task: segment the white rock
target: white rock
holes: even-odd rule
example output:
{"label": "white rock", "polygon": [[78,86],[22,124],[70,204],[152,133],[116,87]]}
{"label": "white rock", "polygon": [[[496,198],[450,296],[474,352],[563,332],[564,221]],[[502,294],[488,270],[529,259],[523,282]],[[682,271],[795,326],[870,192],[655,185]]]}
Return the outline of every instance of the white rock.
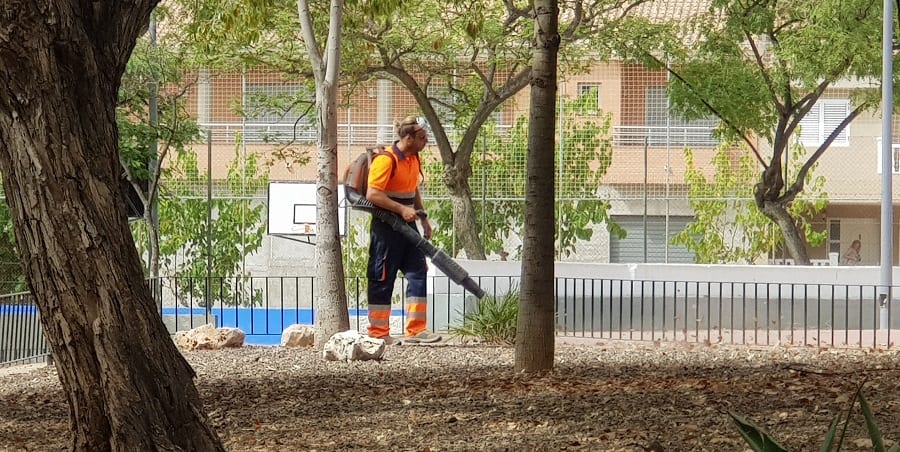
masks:
{"label": "white rock", "polygon": [[315,338],[315,329],[309,326],[294,324],[285,329],[282,334],[281,345],[285,347],[310,347],[314,346]]}
{"label": "white rock", "polygon": [[357,331],[350,330],[334,334],[326,343],[323,348],[323,356],[326,360],[335,361],[377,360],[382,358],[386,347],[383,340],[363,335]]}
{"label": "white rock", "polygon": [[217,349],[225,347],[241,347],[244,343],[246,336],[244,332],[237,328],[221,328],[217,329],[213,324],[207,324],[187,331],[181,331],[175,334],[174,341],[178,348],[186,350],[211,349]]}
{"label": "white rock", "polygon": [[218,338],[217,348],[234,348],[243,346],[247,335],[239,328],[227,327],[217,329]]}

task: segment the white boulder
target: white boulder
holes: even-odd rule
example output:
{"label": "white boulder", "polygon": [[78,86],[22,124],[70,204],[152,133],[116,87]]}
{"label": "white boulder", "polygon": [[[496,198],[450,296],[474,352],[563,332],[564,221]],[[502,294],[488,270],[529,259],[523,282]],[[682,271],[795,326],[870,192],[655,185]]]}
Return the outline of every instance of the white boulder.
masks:
{"label": "white boulder", "polygon": [[337,333],[330,338],[323,347],[323,356],[326,360],[335,361],[378,360],[382,358],[386,348],[384,340],[367,336],[360,333],[357,331],[350,330]]}
{"label": "white boulder", "polygon": [[282,334],[281,342],[281,346],[288,347],[310,347],[314,346],[315,340],[315,329],[309,326],[298,324],[294,324],[285,329]]}
{"label": "white boulder", "polygon": [[207,324],[190,330],[177,332],[174,337],[174,342],[179,349],[188,350],[230,348],[239,347],[243,346],[246,336],[244,332],[237,328],[217,328],[212,324]]}

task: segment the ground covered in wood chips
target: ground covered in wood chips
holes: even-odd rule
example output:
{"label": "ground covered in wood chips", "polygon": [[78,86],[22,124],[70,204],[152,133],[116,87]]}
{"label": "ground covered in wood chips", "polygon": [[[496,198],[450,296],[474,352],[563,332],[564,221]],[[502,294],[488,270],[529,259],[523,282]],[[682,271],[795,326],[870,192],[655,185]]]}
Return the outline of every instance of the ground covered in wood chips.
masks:
{"label": "ground covered in wood chips", "polygon": [[[518,450],[739,451],[747,449],[726,413],[735,412],[766,428],[790,450],[818,450],[832,417],[847,412],[857,387],[861,384],[889,446],[900,437],[900,353],[868,350],[852,350],[606,342],[592,342],[580,345],[558,344],[555,370],[545,376],[531,377],[513,373],[513,348],[482,346],[392,346],[380,362],[326,362],[314,350],[273,347],[246,347],[234,350],[186,352],[187,358],[198,372],[197,382],[212,422],[230,451],[357,450]],[[67,447],[67,409],[54,368],[37,365],[0,370],[0,450],[59,450]],[[857,404],[849,422],[843,450],[872,450]]]}

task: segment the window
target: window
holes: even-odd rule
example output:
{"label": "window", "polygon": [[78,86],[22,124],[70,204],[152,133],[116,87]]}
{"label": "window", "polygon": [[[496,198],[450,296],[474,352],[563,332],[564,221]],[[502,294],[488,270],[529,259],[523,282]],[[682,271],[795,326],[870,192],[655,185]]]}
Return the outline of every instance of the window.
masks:
{"label": "window", "polygon": [[243,114],[248,124],[244,129],[244,139],[249,142],[274,142],[290,140],[305,141],[315,140],[315,123],[314,94],[309,93],[303,85],[286,83],[254,83],[246,86]]}
{"label": "window", "polygon": [[[820,99],[800,122],[800,139],[802,144],[808,147],[819,147],[826,139],[850,113],[850,102],[846,99]],[[849,146],[849,123],[834,140],[831,146],[839,146],[844,147]]]}
{"label": "window", "polygon": [[[650,86],[645,88],[645,123],[650,145],[699,146],[715,146],[719,141],[713,136],[713,132],[719,123],[718,119],[712,115],[707,118],[695,120],[686,120],[670,110],[665,86]],[[640,144],[644,144],[642,139]]]}
{"label": "window", "polygon": [[277,84],[267,83],[260,84],[248,84],[246,88],[245,115],[249,122],[264,124],[309,124],[315,115],[314,106],[314,95],[309,94],[301,85],[281,83]]}
{"label": "window", "polygon": [[596,98],[596,111],[593,111],[594,114],[602,110],[601,93],[601,84],[598,82],[579,82],[577,85],[577,93],[579,98],[585,95],[590,95]]}
{"label": "window", "polygon": [[829,224],[828,245],[828,249],[829,253],[841,253],[841,233],[841,225],[840,220],[831,220]]}
{"label": "window", "polygon": [[[892,159],[891,166],[892,174],[900,174],[900,144],[894,142],[891,147],[891,153]],[[876,148],[878,165],[877,163],[877,173],[882,175],[882,139],[879,137],[876,141],[877,145]]]}

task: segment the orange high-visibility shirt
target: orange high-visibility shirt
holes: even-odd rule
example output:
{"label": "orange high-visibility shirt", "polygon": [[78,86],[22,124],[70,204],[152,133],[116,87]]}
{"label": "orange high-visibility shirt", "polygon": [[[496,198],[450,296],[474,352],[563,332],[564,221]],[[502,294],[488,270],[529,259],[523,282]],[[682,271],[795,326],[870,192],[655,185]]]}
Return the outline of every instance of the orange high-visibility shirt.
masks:
{"label": "orange high-visibility shirt", "polygon": [[[420,169],[420,161],[418,155],[406,156],[396,147],[396,143],[386,152],[393,152],[394,158],[387,155],[376,155],[371,164],[368,177],[368,186],[383,191],[388,196],[402,203],[412,205],[414,200],[419,181]],[[395,166],[394,176],[391,178],[391,170]]]}

